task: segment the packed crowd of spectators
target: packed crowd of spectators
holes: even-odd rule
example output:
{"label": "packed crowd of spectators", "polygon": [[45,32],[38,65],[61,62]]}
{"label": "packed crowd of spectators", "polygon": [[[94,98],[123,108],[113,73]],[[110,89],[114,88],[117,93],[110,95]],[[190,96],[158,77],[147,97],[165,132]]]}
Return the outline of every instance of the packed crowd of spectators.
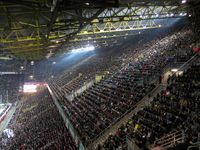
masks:
{"label": "packed crowd of spectators", "polygon": [[110,135],[106,142],[101,147],[99,144],[98,150],[103,148],[107,150],[113,150],[122,147],[122,150],[126,145],[126,140],[127,134],[134,139],[139,147],[144,148],[147,144],[154,143],[155,140],[172,131],[183,130],[185,134],[185,143],[193,142],[194,143],[198,141],[198,135],[200,132],[200,115],[198,110],[200,106],[200,78],[198,77],[200,73],[200,60],[198,60],[186,71],[181,75],[170,77],[166,90],[164,90],[155,97],[154,98],[150,106],[145,108],[132,117],[126,124],[119,128],[115,135]]}
{"label": "packed crowd of spectators", "polygon": [[80,65],[81,66],[76,68],[65,72],[59,76],[53,79],[52,80],[51,82],[64,91],[65,94],[69,94],[83,86],[86,83],[90,81],[95,79],[95,75],[101,75],[106,73],[104,72],[112,72],[118,67],[121,65],[121,62],[108,56],[103,58],[94,57]]}
{"label": "packed crowd of spectators", "polygon": [[18,108],[14,115],[14,116],[9,124],[8,128],[14,130],[14,137],[8,138],[4,133],[1,137],[1,149],[9,150],[24,149],[25,150],[38,149],[65,150],[75,150],[77,149],[74,142],[71,137],[55,105],[54,104],[52,99],[47,89],[44,89],[38,93],[30,96],[25,97],[20,103]]}
{"label": "packed crowd of spectators", "polygon": [[2,59],[1,58],[0,65],[0,72],[17,72],[21,71],[21,65],[22,67],[24,63],[22,62],[24,61],[14,58],[9,58],[4,60]]}
{"label": "packed crowd of spectators", "polygon": [[19,74],[4,74],[2,75],[0,74],[0,102],[6,103],[7,102],[11,102],[11,103],[16,101],[18,99],[19,95],[19,91],[20,85],[23,81],[23,75]]}
{"label": "packed crowd of spectators", "polygon": [[[164,38],[156,39],[147,43],[144,43],[140,41],[138,43],[131,47],[130,44],[125,46],[124,47],[123,53],[113,55],[113,53],[106,55],[98,55],[91,58],[75,68],[64,72],[60,75],[53,79],[51,82],[60,89],[66,94],[70,94],[81,87],[87,82],[93,80],[96,74],[103,74],[106,72],[114,72],[123,66],[129,64],[129,63],[134,64],[137,62],[137,65],[146,69],[149,60],[155,63],[159,63],[160,66],[158,66],[156,72],[157,70],[160,74],[159,69],[161,68],[171,61],[184,62],[192,56],[193,54],[189,45],[197,39],[192,38],[190,39],[186,38],[187,37],[192,36],[193,33],[189,30],[180,31],[166,37]],[[155,62],[160,54],[164,58],[158,62]],[[135,45],[139,45],[136,48]],[[154,66],[149,66],[152,67]],[[157,68],[152,68],[155,69]]]}
{"label": "packed crowd of spectators", "polygon": [[[157,39],[142,45],[139,42],[140,47],[131,48],[130,46],[125,48],[123,55],[94,57],[89,60],[82,63],[77,67],[67,71],[51,80],[49,85],[62,107],[70,121],[74,126],[84,145],[88,145],[120,119],[123,116],[136,106],[140,100],[155,88],[156,81],[164,69],[175,62],[182,63],[188,60],[195,53],[190,50],[189,45],[197,39],[192,38],[188,39],[193,33],[189,30],[182,30],[160,39]],[[9,125],[15,134],[14,138],[8,139],[3,135],[3,148],[8,149],[38,149],[43,148],[75,150],[75,145],[70,136],[47,90],[45,90],[24,99],[15,114]],[[157,96],[151,106],[141,111],[135,116],[125,125],[119,128],[116,135],[111,135],[107,140],[105,144],[98,147],[99,149],[104,148],[110,150],[116,149],[120,146],[125,149],[126,135],[128,134],[137,140],[140,147],[145,145],[147,142],[152,143],[164,134],[169,132],[174,128],[173,124],[181,120],[173,115],[169,115],[165,118],[159,117],[159,115],[167,114],[168,109],[163,106],[171,106],[166,101],[166,90]],[[101,80],[75,98],[71,101],[66,98],[66,94],[72,93],[90,80],[94,80],[96,74],[105,75]],[[158,113],[158,106],[163,107]],[[172,80],[172,84],[178,81]],[[161,122],[159,125],[156,121]],[[164,124],[167,123],[167,128]]]}
{"label": "packed crowd of spectators", "polygon": [[[86,145],[97,138],[101,134],[114,123],[129,110],[133,108],[141,99],[155,87],[154,83],[150,83],[151,79],[158,77],[161,73],[163,68],[177,60],[177,53],[181,48],[183,52],[181,56],[184,56],[185,61],[189,59],[194,53],[186,46],[183,49],[183,44],[187,43],[188,45],[192,43],[195,39],[188,40],[188,37],[192,35],[192,32],[189,30],[184,30],[168,36],[161,39],[152,41],[149,43],[132,50],[129,50],[127,54],[117,58],[119,63],[121,64],[117,65],[115,63],[116,69],[108,73],[101,81],[97,83],[77,97],[73,101],[69,101],[65,96],[65,91],[66,85],[62,90],[61,85],[57,85],[57,83],[51,83],[50,86],[54,92],[63,108],[65,110],[66,114],[78,132],[83,141]],[[94,72],[92,68],[87,67],[82,69],[86,71],[90,69],[90,73]],[[59,84],[67,84],[64,80],[60,79]]]}

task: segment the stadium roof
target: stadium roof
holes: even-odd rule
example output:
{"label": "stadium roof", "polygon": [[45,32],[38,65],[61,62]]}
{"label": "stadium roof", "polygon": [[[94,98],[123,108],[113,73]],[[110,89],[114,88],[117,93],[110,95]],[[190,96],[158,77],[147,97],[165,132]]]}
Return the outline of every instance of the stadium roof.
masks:
{"label": "stadium roof", "polygon": [[131,36],[141,33],[137,30],[145,30],[162,27],[164,25],[159,20],[170,18],[174,18],[186,16],[186,6],[184,0],[159,0],[155,1],[149,0],[16,0],[0,0],[0,55],[5,54],[11,55],[31,60],[37,60],[43,58],[49,54],[62,52],[74,48],[75,45],[79,47],[84,44],[90,43],[97,47],[107,46],[109,43],[121,40],[126,36]]}

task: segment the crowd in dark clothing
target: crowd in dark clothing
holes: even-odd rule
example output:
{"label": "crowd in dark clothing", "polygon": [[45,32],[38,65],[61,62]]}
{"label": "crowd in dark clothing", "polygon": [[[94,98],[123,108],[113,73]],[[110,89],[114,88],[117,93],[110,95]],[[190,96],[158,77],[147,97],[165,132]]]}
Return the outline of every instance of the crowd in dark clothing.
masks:
{"label": "crowd in dark clothing", "polygon": [[[134,65],[136,61],[139,66],[149,70],[158,69],[162,68],[167,63],[176,59],[180,59],[178,61],[187,59],[191,57],[191,51],[188,51],[188,47],[195,39],[191,38],[191,39],[186,38],[192,36],[191,30],[182,30],[184,31],[176,32],[173,34],[160,39],[157,39],[141,45],[141,41],[138,42],[138,44],[124,46],[123,53],[119,55],[113,55],[118,52],[116,52],[109,55],[98,56],[98,55],[90,58],[86,61],[79,63],[75,66],[70,69],[67,69],[62,73],[52,79],[51,82],[53,84],[58,88],[62,90],[65,94],[69,94],[83,86],[85,83],[94,79],[96,74],[104,74],[107,72],[113,73],[124,66],[130,63]],[[155,67],[153,66],[148,66],[148,61],[152,61],[153,63],[157,63],[160,65],[156,68],[145,68],[146,67]],[[156,58],[161,56],[164,57],[160,60],[158,62]],[[178,53],[181,51],[181,54]]]}
{"label": "crowd in dark clothing", "polygon": [[[192,34],[190,30],[181,31],[166,37],[162,39],[156,40],[150,43],[146,44],[138,49],[135,49],[126,55],[118,59],[121,64],[117,66],[115,70],[107,73],[103,79],[95,84],[80,95],[76,97],[73,101],[69,101],[65,96],[65,88],[60,87],[60,84],[64,83],[66,85],[65,80],[60,79],[59,83],[50,83],[50,86],[66,113],[66,114],[78,132],[78,133],[82,139],[83,143],[87,144],[94,140],[100,135],[123,115],[129,110],[133,108],[145,95],[155,88],[154,84],[149,82],[153,80],[152,79],[157,77],[167,65],[176,59],[176,55],[177,51],[180,47],[188,38]],[[182,55],[187,60],[194,54],[186,48],[185,48]],[[188,44],[193,41],[188,39]],[[176,44],[176,48],[173,46]],[[90,70],[87,67],[86,70]],[[91,73],[94,71],[91,69]]]}
{"label": "crowd in dark clothing", "polygon": [[90,81],[95,79],[95,75],[101,75],[108,71],[111,72],[115,71],[117,67],[121,64],[120,62],[114,59],[114,61],[111,57],[99,58],[95,58],[97,57],[93,58],[92,58],[85,62],[79,67],[66,71],[59,76],[58,75],[55,79],[54,77],[51,82],[61,89],[66,93],[64,94],[69,94],[78,89],[86,83]]}
{"label": "crowd in dark clothing", "polygon": [[200,116],[199,112],[200,104],[200,80],[199,76],[200,72],[200,60],[194,64],[186,71],[183,74],[176,77],[171,77],[167,88],[157,95],[153,100],[150,106],[145,108],[140,111],[129,120],[126,125],[119,128],[115,135],[111,135],[103,145],[104,149],[111,150],[117,149],[119,146],[124,147],[125,143],[126,136],[128,135],[134,139],[140,148],[144,147],[145,145],[150,143],[153,144],[155,140],[170,132],[174,130],[183,130],[185,134],[185,142],[187,143],[191,142],[195,143],[198,139],[198,135],[200,132]]}
{"label": "crowd in dark clothing", "polygon": [[18,106],[17,110],[14,115],[14,116],[8,126],[8,128],[14,130],[14,137],[8,139],[4,133],[1,137],[1,149],[9,150],[15,150],[19,149],[28,150],[35,149],[33,150],[40,149],[63,150],[75,150],[77,149],[74,142],[71,137],[52,99],[47,89],[45,89],[37,93],[30,96],[24,97]]}
{"label": "crowd in dark clothing", "polygon": [[12,103],[16,101],[20,96],[19,92],[21,83],[23,82],[23,75],[19,74],[1,74],[1,71],[0,74],[0,84],[1,82],[0,87],[0,102],[4,103],[8,102]]}
{"label": "crowd in dark clothing", "polygon": [[0,72],[20,72],[21,70],[21,66],[25,65],[24,64],[23,60],[18,59],[9,57],[6,58],[8,59],[0,59],[1,60],[0,63]]}
{"label": "crowd in dark clothing", "polygon": [[[193,34],[190,30],[184,30],[167,36],[161,39],[155,40],[136,48],[132,48],[128,47],[125,53],[119,57],[112,57],[108,56],[103,59],[92,58],[89,62],[85,62],[78,67],[65,72],[59,76],[53,78],[49,83],[50,87],[65,113],[76,130],[84,145],[88,145],[120,119],[124,115],[137,106],[137,103],[154,89],[158,79],[164,69],[175,62],[184,62],[194,55],[188,46],[183,46],[183,44],[191,44],[195,40],[187,38]],[[199,94],[194,90],[199,88],[199,81],[198,77],[199,69],[195,65],[182,76],[177,78],[170,79],[167,89],[156,96],[150,106],[140,111],[129,120],[127,124],[120,127],[115,135],[111,135],[103,145],[99,145],[98,149],[114,150],[120,147],[126,150],[126,136],[128,135],[136,140],[138,146],[142,147],[148,143],[152,143],[158,138],[175,129],[184,129],[187,136],[186,140],[196,140],[194,131],[198,128],[198,115],[192,112],[197,110],[199,106]],[[20,104],[9,126],[13,130],[15,134],[14,138],[9,139],[3,144],[3,148],[8,149],[50,149],[75,150],[76,146],[65,126],[47,89],[46,89],[34,95],[26,97]],[[96,74],[102,75],[102,79],[76,97],[71,101],[67,99],[66,94],[70,94],[81,87],[87,82],[95,79]],[[196,125],[190,125],[191,122]],[[180,49],[182,51],[179,56]],[[188,82],[192,79],[192,83]],[[5,139],[5,135],[1,138]]]}

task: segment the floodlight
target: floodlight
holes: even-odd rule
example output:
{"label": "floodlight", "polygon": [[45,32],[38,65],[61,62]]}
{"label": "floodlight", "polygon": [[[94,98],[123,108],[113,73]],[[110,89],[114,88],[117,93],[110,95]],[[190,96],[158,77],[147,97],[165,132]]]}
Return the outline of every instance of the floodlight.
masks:
{"label": "floodlight", "polygon": [[34,61],[31,61],[31,65],[34,65]]}
{"label": "floodlight", "polygon": [[182,0],[181,3],[184,4],[188,1],[185,0]]}

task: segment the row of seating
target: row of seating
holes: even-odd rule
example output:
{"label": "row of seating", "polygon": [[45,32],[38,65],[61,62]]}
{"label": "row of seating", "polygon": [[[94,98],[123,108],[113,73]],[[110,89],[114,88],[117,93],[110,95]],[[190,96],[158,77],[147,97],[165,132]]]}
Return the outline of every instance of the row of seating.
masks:
{"label": "row of seating", "polygon": [[200,73],[200,59],[185,72],[183,74],[176,77],[171,77],[167,88],[157,95],[153,100],[150,106],[145,108],[140,111],[129,120],[125,126],[120,127],[115,135],[111,135],[107,140],[101,148],[100,144],[98,149],[114,150],[120,147],[125,148],[126,144],[125,140],[127,135],[128,135],[134,139],[139,147],[141,148],[154,143],[155,140],[173,131],[179,130],[183,130],[185,134],[185,143],[193,142],[197,142],[198,138],[198,134],[200,131],[200,115],[198,110],[200,106],[200,96],[199,92],[200,88],[200,78],[198,77]]}
{"label": "row of seating", "polygon": [[152,90],[156,86],[153,84],[149,84],[149,81],[154,77],[160,75],[162,69],[166,67],[169,62],[169,57],[173,54],[175,55],[177,51],[173,47],[175,42],[179,41],[179,39],[183,39],[184,42],[191,33],[191,31],[184,31],[186,32],[177,33],[166,37],[158,41],[158,40],[152,42],[142,47],[140,52],[136,52],[138,51],[133,49],[132,54],[130,59],[124,60],[125,64],[122,68],[121,64],[116,72],[116,70],[106,75],[104,79],[97,83],[93,86],[77,97],[71,102],[64,97],[65,91],[61,89],[54,83],[49,84],[52,90],[53,90],[59,101],[66,113],[66,114],[74,125],[83,141],[86,145],[94,140],[121,117],[125,113],[130,109],[136,105],[146,94]]}
{"label": "row of seating", "polygon": [[[120,63],[112,60],[111,62],[109,58],[103,60],[100,58],[96,58],[95,56],[95,59],[90,59],[89,62],[85,62],[82,66],[77,69],[72,70],[74,71],[69,71],[65,72],[55,79],[54,79],[50,82],[52,82],[57,85],[56,86],[61,88],[61,90],[63,90],[65,94],[71,94],[76,90],[80,88],[86,83],[90,81],[95,79],[95,75],[105,73],[103,72],[110,71],[110,72],[115,69],[114,64],[119,65],[120,65]],[[112,69],[111,67],[112,65]],[[108,69],[109,68],[111,69]]]}

